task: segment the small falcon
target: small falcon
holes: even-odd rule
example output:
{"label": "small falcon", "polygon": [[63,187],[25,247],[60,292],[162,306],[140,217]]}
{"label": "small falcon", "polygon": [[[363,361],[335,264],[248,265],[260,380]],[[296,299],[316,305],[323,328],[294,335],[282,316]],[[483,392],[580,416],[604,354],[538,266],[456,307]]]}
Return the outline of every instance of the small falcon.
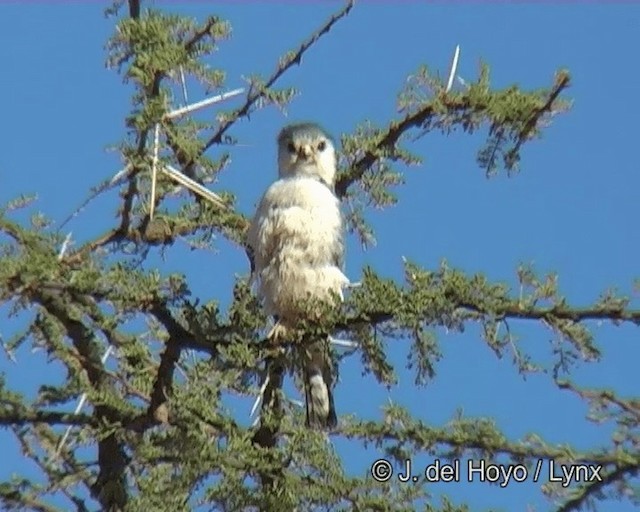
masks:
{"label": "small falcon", "polygon": [[[253,278],[257,281],[258,294],[267,313],[276,317],[277,322],[271,335],[278,336],[304,316],[304,300],[315,299],[325,302],[343,298],[343,290],[350,282],[342,271],[344,256],[343,220],[334,190],[336,171],[336,154],[332,139],[319,125],[311,123],[287,125],[278,136],[278,159],[279,179],[272,184],[263,195],[249,229],[247,240],[252,259]],[[317,428],[333,428],[337,422],[331,389],[333,379],[330,359],[328,355],[328,338],[308,344],[302,357],[304,376],[308,427]]]}

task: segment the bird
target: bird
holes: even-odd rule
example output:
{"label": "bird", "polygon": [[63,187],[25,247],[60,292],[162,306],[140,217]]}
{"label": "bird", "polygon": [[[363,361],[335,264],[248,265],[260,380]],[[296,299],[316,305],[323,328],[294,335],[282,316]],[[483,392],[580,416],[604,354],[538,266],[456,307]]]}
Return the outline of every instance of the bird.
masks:
{"label": "bird", "polygon": [[[266,313],[277,320],[268,337],[275,338],[283,336],[309,313],[303,305],[311,299],[336,305],[344,300],[343,291],[350,283],[344,272],[344,223],[339,201],[334,190],[336,175],[336,152],[333,138],[319,124],[306,122],[286,125],[277,136],[278,179],[267,188],[258,205],[247,232],[247,243],[252,265],[252,278],[256,283],[258,296]],[[333,372],[328,350],[329,336],[304,343],[301,357],[306,400],[307,426],[314,429],[329,429],[338,425],[332,392]]]}

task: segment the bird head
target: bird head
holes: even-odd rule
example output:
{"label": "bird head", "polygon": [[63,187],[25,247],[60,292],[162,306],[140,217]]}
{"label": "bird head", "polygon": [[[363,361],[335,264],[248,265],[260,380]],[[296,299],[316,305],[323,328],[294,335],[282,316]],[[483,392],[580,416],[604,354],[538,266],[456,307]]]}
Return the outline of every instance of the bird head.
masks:
{"label": "bird head", "polygon": [[336,171],[336,157],[334,144],[332,139],[319,125],[312,123],[300,123],[286,126],[280,133],[278,137],[278,158],[279,174],[281,178],[295,176],[305,176],[317,178],[333,188]]}

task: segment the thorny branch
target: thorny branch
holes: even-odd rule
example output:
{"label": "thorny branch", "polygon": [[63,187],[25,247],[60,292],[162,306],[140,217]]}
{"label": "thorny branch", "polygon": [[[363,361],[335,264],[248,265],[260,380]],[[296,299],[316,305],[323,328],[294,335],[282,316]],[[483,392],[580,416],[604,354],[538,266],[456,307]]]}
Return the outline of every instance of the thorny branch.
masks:
{"label": "thorny branch", "polygon": [[[95,428],[108,424],[117,426],[116,430],[98,440],[99,477],[92,492],[105,508],[122,508],[129,499],[124,478],[128,461],[122,434],[133,432],[138,433],[160,423],[188,428],[192,425],[181,425],[182,418],[171,417],[168,407],[172,397],[176,365],[183,350],[192,349],[218,358],[223,350],[245,342],[242,334],[229,325],[221,326],[214,342],[201,339],[178,321],[165,301],[157,300],[142,307],[166,329],[168,337],[155,374],[150,398],[134,389],[129,391],[149,404],[135,409],[140,412],[138,416],[115,407],[97,403],[93,414],[79,414],[16,408],[9,403],[0,403],[0,425],[72,425]],[[87,316],[96,320],[95,313],[75,294],[71,280],[40,287],[30,283],[16,283],[10,294],[33,300],[61,324],[79,355],[79,360],[94,391],[114,392],[118,376],[106,371],[100,362],[94,325],[87,321]],[[448,295],[449,308],[473,312],[477,317],[490,317],[496,320],[517,319],[582,322],[589,320],[605,320],[640,324],[640,311],[614,306],[597,306],[584,308],[523,306],[518,300],[507,300],[489,310],[481,305]],[[173,226],[169,220],[166,229],[152,234],[146,225],[132,226],[133,202],[138,191],[134,176],[140,169],[131,169],[128,188],[124,191],[120,225],[85,245],[62,261],[61,265],[72,266],[79,263],[94,250],[122,240],[143,241],[148,245],[167,244],[178,236],[191,234],[211,226],[212,221],[196,219]],[[215,144],[222,143],[225,135],[235,122],[249,115],[256,104],[278,80],[295,64],[300,64],[304,53],[352,9],[354,2],[350,1],[294,52],[285,57],[265,83],[251,88],[242,106],[223,122],[203,147],[201,154]],[[638,475],[640,468],[633,454],[625,464],[613,453],[579,454],[576,461],[596,462],[615,466],[600,482],[584,486],[578,495],[563,504],[558,512],[577,510],[604,487]],[[421,432],[431,433],[430,443],[443,445],[451,449],[485,450],[517,457],[541,456],[539,451],[505,442],[498,443],[481,439],[465,439],[444,429]],[[423,125],[435,112],[432,105],[428,104],[416,112],[390,124],[375,148],[381,152],[393,149],[406,131]],[[354,331],[363,326],[374,326],[397,321],[395,311],[381,309],[340,319],[334,326],[337,330]],[[561,75],[544,105],[528,119],[516,140],[515,151],[531,136],[543,115],[550,112],[559,95],[568,85],[568,76]],[[568,383],[559,383],[559,387],[569,389],[585,399],[602,401],[612,404],[640,421],[640,407],[636,401],[622,399],[603,391],[581,390]],[[336,188],[338,196],[344,196],[351,185],[362,177],[380,158],[375,150],[364,154],[338,182]],[[262,447],[275,447],[279,436],[293,438],[298,432],[278,426],[279,431],[268,432],[262,438],[258,429],[252,440]],[[400,438],[390,425],[366,424],[367,435],[377,439],[393,440]],[[19,228],[0,216],[0,229],[21,245],[28,244]],[[210,17],[206,24],[185,43],[188,50],[204,37],[217,20]],[[22,493],[18,503],[39,510],[54,510],[27,493]],[[147,147],[148,129],[138,133],[137,156],[144,157]],[[335,434],[364,439],[354,426],[337,429]],[[463,100],[445,99],[448,108],[454,111],[467,108]],[[163,73],[156,76],[148,98],[158,97]],[[129,0],[129,13],[132,18],[140,17],[140,1]],[[262,359],[268,354],[268,341],[251,345]],[[243,215],[232,213],[234,226],[240,231],[247,222]],[[566,453],[560,448],[545,451],[546,456],[562,458]],[[9,504],[16,497],[0,489],[0,499]],[[192,415],[203,423],[211,423],[200,411],[194,410]],[[179,163],[186,169],[194,162],[176,154]],[[263,472],[263,482],[272,483],[274,474]],[[111,344],[117,339],[115,333],[104,330]],[[415,437],[420,449],[428,448],[423,438]],[[410,439],[418,430],[400,433]],[[98,298],[112,305],[106,293]],[[222,432],[227,425],[221,423],[214,428]],[[275,388],[279,388],[282,382],[274,378]],[[80,511],[85,505],[80,501],[75,503]],[[233,424],[236,433],[243,429]]]}
{"label": "thorny branch", "polygon": [[[69,215],[64,219],[60,225],[60,229],[81,212],[89,203],[102,194],[118,185],[119,180],[108,179],[94,188],[90,195]],[[184,44],[187,52],[191,52],[195,45],[202,40],[219,20],[217,17],[211,16],[207,20],[203,27],[195,32]],[[98,246],[106,245],[118,241],[121,237],[122,233],[122,229],[113,231],[102,237],[102,242],[94,247],[90,247],[86,246],[81,249],[83,253],[89,252]],[[130,11],[130,17],[134,19],[138,19],[140,15],[140,1],[129,1]],[[128,168],[125,178],[131,181],[139,170]],[[159,87],[160,80],[164,75],[159,74],[156,82]],[[132,54],[127,54],[128,59]],[[179,157],[178,162],[182,163]],[[144,135],[146,142],[146,133]],[[141,154],[139,145],[139,154]],[[80,252],[79,250],[76,255]]]}
{"label": "thorny branch", "polygon": [[[402,136],[411,129],[421,127],[430,118],[436,115],[434,105],[428,102],[415,112],[407,114],[403,120],[391,122],[375,148],[380,152],[394,149]],[[554,85],[546,102],[528,121],[523,130],[519,133],[518,140],[513,152],[517,154],[517,149],[526,141],[537,124],[541,116],[551,111],[554,103],[562,91],[569,86],[569,76],[563,72]],[[350,185],[362,178],[365,173],[380,157],[376,152],[368,151],[342,176],[338,179],[335,186],[336,194],[340,197],[344,197]],[[443,97],[442,100],[449,111],[462,111],[468,108],[466,98]]]}
{"label": "thorny branch", "polygon": [[629,478],[640,474],[640,464],[621,465],[617,467],[612,471],[601,476],[602,478],[582,486],[575,497],[571,498],[562,504],[555,512],[576,512],[582,509],[588,502],[605,488],[612,485],[617,485]]}
{"label": "thorny branch", "polygon": [[625,400],[616,396],[614,393],[608,390],[592,390],[580,389],[572,383],[566,380],[564,381],[558,381],[557,384],[560,389],[566,389],[572,392],[582,398],[592,402],[604,403],[609,405],[613,405],[630,415],[640,424],[640,400],[635,399]]}
{"label": "thorny branch", "polygon": [[[407,114],[403,120],[391,122],[377,144],[376,151],[368,151],[343,175],[336,181],[336,194],[340,197],[344,197],[349,187],[364,176],[365,172],[373,166],[380,158],[378,153],[382,153],[386,150],[393,150],[403,135],[413,128],[421,128],[429,118],[435,117],[437,113],[432,103],[427,102],[415,112]],[[518,135],[518,139],[511,153],[516,154],[523,143],[527,141],[542,116],[552,111],[554,103],[562,91],[569,87],[569,74],[561,73],[553,86],[546,102],[527,122]],[[445,96],[440,99],[450,112],[464,111],[469,108],[468,101],[464,96],[458,98]]]}
{"label": "thorny branch", "polygon": [[[323,35],[327,34],[338,21],[349,14],[356,0],[349,0],[343,9],[334,14],[327,22],[302,43],[296,52],[289,55],[280,63],[274,72],[259,89],[251,88],[247,96],[244,104],[222,123],[216,132],[204,145],[196,157],[200,156],[213,145],[222,142],[224,134],[231,128],[233,124],[250,113],[251,109],[282,76],[295,64],[300,64],[303,56]],[[121,221],[120,226],[79,248],[67,257],[67,261],[77,261],[98,248],[128,239],[132,239],[134,234],[145,230],[144,224],[138,229],[134,229],[131,225],[131,213],[134,199],[138,192],[135,176],[140,169],[132,169],[128,174],[128,188],[123,194],[123,205],[121,211]],[[190,40],[186,42],[187,49],[192,46],[207,33],[208,28],[216,22],[216,18],[210,17],[202,29],[198,30]],[[148,129],[139,133],[136,154],[143,158],[146,151],[148,134]],[[187,158],[179,152],[175,152],[183,172],[189,173],[194,164],[194,159]],[[158,97],[161,81],[165,76],[161,73],[157,73],[149,98]],[[92,194],[90,199],[111,188],[108,184],[103,184]],[[138,17],[140,12],[139,2],[130,2],[130,12],[135,12]],[[196,229],[184,228],[178,235],[192,234]],[[172,143],[174,150],[178,147]]]}
{"label": "thorny branch", "polygon": [[[109,385],[102,370],[98,346],[93,331],[78,320],[69,315],[67,306],[61,298],[49,293],[43,292],[38,300],[47,312],[60,321],[71,339],[77,351],[82,355],[85,362],[85,369],[92,387],[97,390],[105,390]],[[116,434],[113,433],[98,441],[98,456],[100,471],[92,490],[97,500],[106,508],[122,508],[126,505],[128,498],[125,486],[125,470],[127,463],[127,458]],[[95,405],[95,416],[98,421],[106,420],[113,423],[118,421],[119,415],[112,407],[105,405]]]}
{"label": "thorny branch", "polygon": [[273,73],[259,89],[251,88],[244,103],[228,120],[224,121],[216,132],[206,143],[203,150],[209,149],[212,145],[221,143],[224,135],[233,124],[250,113],[252,106],[265,95],[266,91],[270,88],[295,64],[300,64],[303,56],[309,48],[315,44],[323,35],[327,34],[338,21],[348,15],[355,3],[355,0],[348,0],[345,7],[330,17],[326,23],[301,44],[297,51],[289,55],[281,62]]}
{"label": "thorny branch", "polygon": [[[614,322],[629,322],[640,326],[640,310],[634,310],[604,307],[584,308],[553,307],[547,308],[528,307],[524,308],[518,305],[516,301],[496,308],[490,311],[485,310],[477,305],[466,302],[459,302],[454,299],[451,303],[453,308],[460,308],[484,315],[489,315],[497,320],[512,319],[543,320],[558,319],[579,322],[590,320],[608,320]],[[394,320],[394,312],[386,311],[374,311],[362,316],[351,317],[335,326],[339,330],[350,330],[359,325],[377,325]]]}
{"label": "thorny branch", "polygon": [[63,412],[34,410],[12,411],[0,403],[0,425],[23,425],[44,423],[51,425],[59,424],[64,425],[89,426],[97,426],[98,424],[96,417],[80,413],[78,414]]}
{"label": "thorny branch", "polygon": [[553,106],[561,92],[569,86],[569,76],[565,73],[561,73],[558,78],[547,100],[543,106],[529,118],[519,135],[515,145],[510,151],[511,154],[517,154],[521,148],[522,144],[526,142],[537,127],[540,120],[545,114],[553,111]]}

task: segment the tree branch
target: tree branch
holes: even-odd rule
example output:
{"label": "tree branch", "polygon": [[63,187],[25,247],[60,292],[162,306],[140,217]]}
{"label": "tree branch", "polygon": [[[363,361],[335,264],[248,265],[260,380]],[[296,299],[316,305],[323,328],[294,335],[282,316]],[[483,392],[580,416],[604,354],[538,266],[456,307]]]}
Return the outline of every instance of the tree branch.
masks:
{"label": "tree branch", "polygon": [[0,409],[0,425],[9,426],[22,426],[30,424],[38,424],[40,423],[52,425],[59,424],[63,425],[88,426],[96,427],[99,421],[93,416],[80,413],[79,414],[53,411],[31,410],[12,411]]}
{"label": "tree branch", "polygon": [[252,106],[261,98],[265,96],[265,91],[274,85],[285,73],[290,68],[295,64],[300,64],[303,56],[309,48],[315,44],[323,35],[327,34],[336,23],[342,18],[348,15],[354,5],[355,0],[348,0],[345,6],[339,11],[330,17],[328,21],[301,44],[297,51],[285,57],[284,61],[281,62],[273,73],[266,81],[263,88],[260,90],[251,89],[247,95],[245,102],[229,119],[222,122],[219,128],[213,136],[204,145],[203,152],[210,148],[212,145],[221,143],[224,135],[233,124],[249,113]]}
{"label": "tree branch", "polygon": [[[48,313],[60,321],[77,350],[84,359],[84,367],[92,387],[97,390],[106,390],[108,383],[102,369],[100,358],[99,347],[94,334],[83,322],[74,318],[69,314],[70,308],[58,294],[41,290],[37,299]],[[100,471],[96,481],[92,487],[92,493],[105,509],[118,510],[124,508],[128,500],[128,495],[125,484],[125,471],[127,463],[127,458],[123,448],[116,437],[116,433],[111,433],[98,441],[98,458]],[[120,418],[116,410],[106,405],[95,405],[95,412],[96,419],[101,422],[105,419],[111,423],[117,423]]]}
{"label": "tree branch", "polygon": [[600,479],[586,485],[580,487],[578,494],[574,497],[568,500],[560,507],[555,512],[571,512],[581,510],[583,506],[587,504],[588,500],[608,486],[618,484],[626,478],[636,476],[640,473],[640,463],[630,465],[620,465],[614,470],[604,475]]}
{"label": "tree branch", "polygon": [[[622,454],[614,450],[577,453],[572,453],[564,446],[555,447],[546,444],[534,445],[527,441],[517,442],[510,442],[492,425],[487,422],[482,423],[456,420],[452,421],[450,426],[443,428],[430,427],[420,421],[409,419],[405,421],[395,422],[390,419],[386,422],[360,421],[339,427],[336,432],[350,438],[358,438],[374,441],[387,440],[411,445],[418,450],[427,450],[434,455],[445,457],[454,452],[457,456],[477,450],[493,455],[505,455],[517,460],[542,458],[575,464],[609,465],[619,467],[640,469],[640,455],[627,453]],[[444,451],[436,451],[437,446],[444,446]]]}
{"label": "tree branch", "polygon": [[147,412],[148,418],[153,420],[158,423],[167,423],[169,420],[169,412],[167,403],[172,393],[173,387],[173,377],[175,366],[179,359],[183,347],[181,341],[186,336],[191,338],[191,334],[182,327],[171,315],[165,304],[154,303],[149,310],[167,329],[169,333],[169,338],[165,345],[165,349],[161,356],[159,365],[151,396],[151,400]]}
{"label": "tree branch", "polygon": [[[640,310],[624,309],[613,307],[574,308],[560,307],[541,308],[531,307],[522,308],[516,301],[496,308],[489,311],[476,304],[462,301],[451,300],[451,308],[461,308],[483,315],[489,315],[497,320],[512,319],[544,320],[557,319],[578,322],[590,320],[607,320],[613,322],[629,322],[640,326]],[[375,311],[369,313],[348,318],[344,321],[334,325],[337,330],[350,330],[358,326],[367,325],[375,326],[395,319],[395,314],[390,311]]]}
{"label": "tree branch", "polygon": [[561,72],[557,77],[555,84],[545,104],[532,115],[526,123],[523,129],[519,135],[515,145],[509,152],[513,155],[518,153],[523,143],[527,141],[535,130],[542,116],[548,113],[552,112],[553,105],[562,91],[568,87],[570,80],[569,75],[565,72]]}
{"label": "tree branch", "polygon": [[140,16],[140,14],[141,0],[128,0],[129,8],[129,13],[130,17],[134,19],[138,19]]}
{"label": "tree branch", "polygon": [[607,390],[594,390],[580,389],[572,383],[566,380],[555,381],[560,389],[567,389],[580,397],[591,402],[598,402],[616,406],[621,410],[633,417],[634,421],[640,425],[640,400],[625,400],[618,397],[612,392]]}
{"label": "tree branch", "polygon": [[40,500],[33,493],[27,493],[16,490],[11,490],[0,487],[0,503],[4,503],[8,506],[8,510],[20,510],[16,507],[25,507],[19,509],[26,510],[32,510],[38,512],[59,512],[58,508],[49,505]]}
{"label": "tree branch", "polygon": [[[338,178],[335,186],[336,194],[341,198],[345,196],[348,188],[355,182],[361,179],[367,170],[373,166],[376,162],[381,159],[380,154],[392,152],[402,136],[411,129],[421,127],[431,118],[440,114],[433,102],[426,102],[415,112],[407,114],[402,120],[391,122],[377,144],[374,151],[368,151],[345,173]],[[529,137],[541,116],[551,110],[554,102],[562,91],[569,85],[569,74],[561,73],[555,83],[545,104],[534,113],[519,133],[515,148],[519,148]],[[438,99],[449,112],[459,112],[468,110],[471,106],[467,97],[463,96],[445,96]],[[477,111],[483,110],[477,105],[473,108]]]}

